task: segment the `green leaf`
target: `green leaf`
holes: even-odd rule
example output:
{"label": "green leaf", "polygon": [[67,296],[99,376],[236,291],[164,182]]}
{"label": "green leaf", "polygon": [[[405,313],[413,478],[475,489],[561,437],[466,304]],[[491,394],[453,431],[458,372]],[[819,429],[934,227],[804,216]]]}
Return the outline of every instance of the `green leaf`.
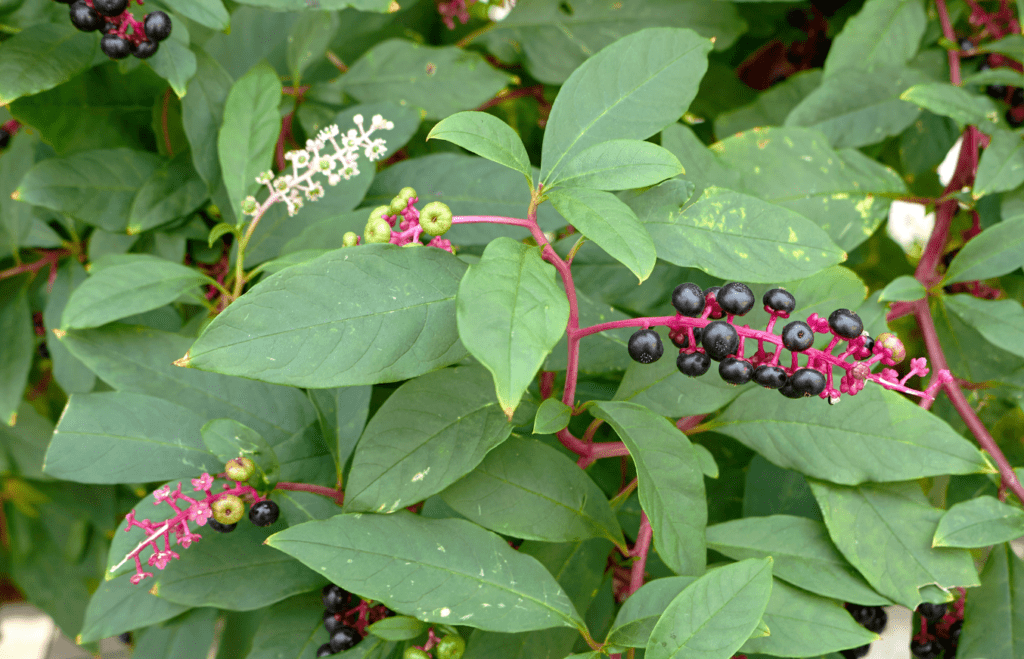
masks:
{"label": "green leaf", "polygon": [[124,632],[156,624],[174,617],[185,611],[187,607],[169,602],[153,595],[143,586],[131,584],[126,576],[107,581],[103,581],[92,596],[86,609],[85,620],[81,632],[75,640],[80,644],[96,641],[118,635]]}
{"label": "green leaf", "polygon": [[158,50],[148,61],[155,72],[165,79],[179,98],[185,96],[189,82],[195,75],[197,71],[197,57],[189,48],[187,44],[175,38],[169,38],[162,42]]}
{"label": "green leaf", "polygon": [[234,458],[247,457],[254,462],[267,487],[272,487],[278,480],[280,468],[277,456],[273,449],[264,438],[250,428],[232,419],[216,419],[206,423],[201,429],[202,441],[212,454],[225,463]]}
{"label": "green leaf", "polygon": [[223,179],[232,211],[239,218],[242,200],[248,195],[254,194],[259,186],[255,179],[258,174],[269,169],[273,153],[281,128],[281,116],[278,109],[282,87],[277,75],[269,65],[264,62],[254,67],[233,84],[226,98],[222,121],[217,138],[217,150]]}
{"label": "green leaf", "polygon": [[230,18],[221,0],[164,0],[165,4],[175,12],[195,21],[200,24],[219,31],[226,31],[229,27]]}
{"label": "green leaf", "polygon": [[407,382],[392,394],[368,423],[356,448],[346,486],[345,510],[354,512],[369,511],[390,513],[423,500],[437,493],[469,472],[481,462],[486,454],[508,438],[513,428],[492,397],[488,373],[478,365],[436,371]]}
{"label": "green leaf", "polygon": [[19,200],[66,214],[111,232],[124,232],[128,225],[132,207],[139,190],[161,166],[163,160],[152,153],[127,149],[101,149],[74,154],[65,158],[51,158],[40,161],[27,172],[16,193]]}
{"label": "green leaf", "polygon": [[1024,141],[1018,133],[998,129],[992,136],[990,143],[982,152],[971,196],[976,200],[986,195],[1016,189],[1024,180]]}
{"label": "green leaf", "polygon": [[954,86],[948,83],[926,83],[913,86],[900,95],[901,99],[915,104],[936,114],[949,117],[962,124],[976,125],[982,132],[991,133],[995,131],[995,127],[1000,121],[1000,113],[995,104],[990,98],[969,92],[961,87]]}
{"label": "green leaf", "polygon": [[608,634],[606,642],[613,645],[631,647],[646,647],[654,627],[671,602],[688,586],[698,579],[689,575],[655,579],[645,584],[628,598],[619,610]]}
{"label": "green leaf", "polygon": [[807,475],[841,484],[854,485],[868,481],[898,481],[944,474],[990,473],[993,469],[978,450],[937,416],[928,413],[897,393],[869,384],[864,390],[837,407],[821,405],[794,403],[771,390],[751,389],[738,398],[721,416],[709,424],[709,428],[732,437],[753,449],[778,466],[795,469]]}
{"label": "green leaf", "polygon": [[197,56],[197,72],[189,83],[185,97],[181,99],[183,127],[191,148],[193,161],[196,170],[211,190],[218,186],[221,176],[220,162],[217,149],[217,135],[223,121],[225,102],[232,85],[232,78],[220,64],[204,51],[200,50]]}
{"label": "green leaf", "polygon": [[[578,631],[562,628],[543,630],[513,634],[505,634],[475,630],[467,640],[467,648],[462,659],[570,659],[566,654],[571,651],[579,637]],[[570,655],[574,657],[585,657],[589,659],[599,659],[588,653],[584,655]]]}
{"label": "green leaf", "polygon": [[625,547],[619,524],[604,494],[594,481],[571,460],[555,449],[535,440],[513,437],[489,453],[476,469],[441,493],[442,499],[455,510],[472,521],[504,535],[551,542],[579,541],[594,537],[606,537],[621,547]]}
{"label": "green leaf", "polygon": [[[333,10],[351,7],[362,12],[385,12],[389,11],[390,0],[319,0],[317,7],[323,10]],[[284,11],[295,12],[311,9],[307,0],[242,0],[240,4],[263,7],[273,11]]]}
{"label": "green leaf", "polygon": [[786,515],[773,515],[764,517],[747,517],[707,527],[707,546],[735,560],[772,556],[774,560],[773,572],[776,577],[813,593],[840,600],[867,605],[886,605],[892,603],[872,589],[834,546],[823,523],[802,517]]}
{"label": "green leaf", "polygon": [[959,317],[961,321],[978,332],[991,344],[1013,354],[1024,357],[1024,309],[1017,300],[984,300],[968,294],[946,296],[945,305],[948,310]]}
{"label": "green leaf", "polygon": [[958,655],[964,657],[992,657],[1015,656],[1024,650],[1024,566],[1014,553],[1009,544],[996,545],[989,555],[981,575],[981,586],[972,591],[966,603],[963,628],[958,646]]}
{"label": "green leaf", "polygon": [[846,22],[842,30],[835,38],[825,61],[824,70],[826,76],[831,76],[837,71],[850,68],[871,70],[910,62],[917,53],[927,25],[927,17],[922,0],[868,0],[860,11]]}
{"label": "green leaf", "polygon": [[0,472],[11,473],[13,466],[13,473],[34,480],[43,481],[51,479],[43,472],[43,464],[46,450],[52,436],[54,425],[49,419],[43,416],[27,401],[22,401],[17,407],[15,424],[11,427],[0,423]]}
{"label": "green leaf", "polygon": [[557,281],[555,268],[542,260],[540,250],[506,238],[497,238],[486,247],[479,262],[469,267],[459,286],[457,315],[459,335],[467,349],[492,373],[499,403],[510,420],[522,396],[546,357],[564,333],[569,317],[569,305],[564,292]]}
{"label": "green leaf", "polygon": [[345,589],[382,602],[397,612],[407,614],[429,623],[460,624],[493,631],[513,632],[564,626],[582,628],[583,622],[563,591],[537,560],[514,551],[503,539],[461,519],[426,519],[403,511],[392,515],[352,514],[339,515],[323,522],[309,522],[280,532],[268,540],[269,545],[295,557]]}
{"label": "green leaf", "polygon": [[678,265],[698,268],[714,276],[729,280],[741,280],[749,282],[767,282],[777,280],[780,271],[797,277],[808,276],[845,259],[845,253],[833,243],[825,232],[797,213],[740,193],[712,187],[705,190],[700,199],[680,212],[669,214],[653,214],[645,219],[645,224],[659,250],[658,257]]}
{"label": "green leaf", "polygon": [[213,227],[210,231],[208,238],[208,246],[212,247],[217,240],[223,236],[230,233],[237,237],[237,231],[235,225],[225,222],[221,222]]}
{"label": "green leaf", "polygon": [[455,293],[466,266],[462,261],[442,250],[433,248],[404,248],[391,245],[370,245],[333,251],[270,276],[219,314],[200,336],[188,353],[187,366],[276,383],[316,388],[405,380],[460,360],[467,354],[458,339],[455,317]]}
{"label": "green leaf", "polygon": [[32,313],[28,296],[27,286],[20,276],[0,283],[0,344],[4,347],[0,354],[0,422],[13,426],[16,421],[16,413],[25,389],[33,359],[35,340]]}
{"label": "green leaf", "polygon": [[186,659],[208,655],[214,640],[218,612],[213,609],[200,609],[188,612],[181,617],[167,624],[148,628],[141,633],[133,650],[133,654],[158,659]]}
{"label": "green leaf", "polygon": [[1004,275],[1019,269],[1024,263],[1024,218],[1003,221],[986,229],[966,243],[952,260],[943,280],[944,285],[959,282],[981,280]]}
{"label": "green leaf", "polygon": [[105,255],[93,264],[93,274],[74,290],[64,310],[61,323],[63,329],[81,329],[100,326],[115,320],[161,307],[182,297],[191,298],[197,305],[200,298],[199,287],[211,280],[198,270],[153,256],[144,254]]}
{"label": "green leaf", "polygon": [[8,104],[16,99],[50,89],[69,80],[89,67],[97,54],[98,42],[92,35],[83,33],[68,23],[38,23],[25,28],[0,44],[0,106]]}
{"label": "green leaf", "polygon": [[810,484],[835,546],[878,592],[913,610],[923,600],[917,589],[930,584],[946,589],[958,586],[970,587],[978,584],[976,572],[969,552],[958,549],[933,549],[931,543],[936,525],[943,512],[930,506],[916,483],[867,484],[851,487],[811,480]]}
{"label": "green leaf", "polygon": [[[318,648],[330,639],[322,623],[323,606],[319,597],[312,593],[304,593],[276,603],[268,609],[252,641],[252,650],[244,659],[314,659]],[[350,651],[349,654],[374,644],[375,639],[366,639]]]}
{"label": "green leaf", "polygon": [[362,387],[344,387],[331,390],[311,390],[307,392],[317,410],[321,423],[322,433],[329,449],[335,459],[339,474],[343,465],[347,463],[366,425],[373,388],[366,386]]}
{"label": "green leaf", "polygon": [[746,641],[757,627],[768,602],[772,587],[772,558],[762,560],[750,559],[711,571],[691,584],[671,602],[652,631],[645,655],[648,659],[717,659],[729,657]]}
{"label": "green leaf", "polygon": [[127,230],[128,234],[137,234],[188,214],[200,206],[207,199],[207,188],[203,180],[193,168],[191,156],[187,153],[181,153],[172,160],[166,162],[143,183],[134,199],[130,210]]}
{"label": "green leaf", "polygon": [[553,434],[567,427],[571,417],[571,408],[556,398],[548,398],[543,401],[539,407],[534,422],[533,434],[537,435],[548,434]]}
{"label": "green leaf", "polygon": [[979,548],[1013,540],[1024,535],[1024,511],[1002,502],[991,496],[979,496],[979,497],[954,505],[941,517],[932,542],[933,547]]}
{"label": "green leaf", "polygon": [[629,449],[637,470],[640,502],[651,523],[655,547],[659,556],[668,567],[678,574],[701,574],[705,569],[706,553],[704,530],[708,518],[703,477],[698,460],[689,441],[672,423],[637,404],[628,402],[596,402],[591,410],[596,417],[608,421]]}
{"label": "green leaf", "polygon": [[567,221],[635,274],[642,283],[653,271],[657,256],[654,243],[644,226],[630,207],[609,192],[584,188],[556,188],[547,195],[551,203]]}
{"label": "green leaf", "polygon": [[427,624],[409,616],[393,616],[374,623],[367,627],[367,631],[381,639],[392,641],[412,640],[427,630]]}
{"label": "green leaf", "polygon": [[527,152],[519,136],[508,124],[494,116],[483,112],[468,111],[451,115],[435,125],[428,134],[427,139],[441,139],[453,143],[478,155],[522,173],[532,188],[532,169]]}
{"label": "green leaf", "polygon": [[927,296],[927,292],[923,285],[913,276],[903,275],[895,279],[885,286],[878,298],[878,302],[905,301],[912,301],[921,299]]}
{"label": "green leaf", "polygon": [[287,52],[287,63],[293,86],[299,86],[302,74],[312,63],[324,57],[327,50],[339,27],[339,19],[336,13],[325,11],[310,11],[302,13],[292,25],[289,32]]}
{"label": "green leaf", "polygon": [[509,82],[508,76],[489,65],[480,53],[452,46],[432,47],[401,39],[390,39],[377,44],[360,57],[340,80],[340,85],[345,93],[364,103],[387,100],[422,109],[427,119],[441,119],[457,112],[474,108],[491,98]]}
{"label": "green leaf", "polygon": [[201,441],[199,433],[204,420],[190,410],[158,398],[127,392],[106,392],[90,394],[76,394],[71,397],[57,426],[48,450],[44,467],[45,472],[54,477],[88,483],[130,483],[158,481],[179,477],[196,476],[204,471],[216,473],[221,465]]}
{"label": "green leaf", "polygon": [[542,181],[547,183],[562,176],[561,169],[580,153],[597,144],[612,139],[646,139],[677,120],[686,110],[696,94],[699,82],[706,69],[711,43],[694,32],[673,28],[650,28],[629,35],[604,48],[577,68],[562,86],[554,103],[545,129],[542,152]]}
{"label": "green leaf", "polygon": [[596,144],[579,153],[562,168],[557,178],[548,185],[547,190],[558,186],[591,188],[601,190],[622,190],[650,186],[683,173],[682,166],[673,154],[660,146],[646,141],[625,139],[614,139]]}

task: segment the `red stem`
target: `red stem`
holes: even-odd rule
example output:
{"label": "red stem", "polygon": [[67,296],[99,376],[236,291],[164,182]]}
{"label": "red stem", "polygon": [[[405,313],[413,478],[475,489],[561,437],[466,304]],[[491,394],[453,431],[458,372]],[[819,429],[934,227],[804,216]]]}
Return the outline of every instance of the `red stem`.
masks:
{"label": "red stem", "polygon": [[169,134],[168,120],[168,116],[170,96],[172,91],[170,87],[165,92],[162,105],[161,118],[162,133],[165,147],[169,157],[173,157],[174,154]]}
{"label": "red stem", "polygon": [[51,268],[51,274],[54,272],[60,258],[71,254],[70,250],[64,249],[55,249],[57,250],[42,251],[43,256],[37,261],[12,267],[5,270],[0,271],[0,279],[10,278],[25,273],[32,273],[34,274],[47,265]]}
{"label": "red stem", "polygon": [[632,552],[635,559],[631,567],[629,584],[624,594],[624,599],[636,592],[643,585],[646,567],[646,562],[652,538],[652,530],[646,513],[642,513],[637,539]]}
{"label": "red stem", "polygon": [[302,483],[284,482],[279,482],[275,485],[275,489],[290,491],[306,492],[323,496],[333,499],[338,506],[343,505],[344,497],[344,492],[338,489],[329,487]]}

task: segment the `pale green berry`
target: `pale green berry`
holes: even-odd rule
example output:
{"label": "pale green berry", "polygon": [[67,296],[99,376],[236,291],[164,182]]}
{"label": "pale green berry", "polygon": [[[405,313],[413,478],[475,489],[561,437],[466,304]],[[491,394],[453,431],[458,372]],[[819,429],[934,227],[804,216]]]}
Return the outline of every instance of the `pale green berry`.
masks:
{"label": "pale green berry", "polygon": [[349,231],[344,234],[342,241],[343,247],[353,247],[358,245],[358,235],[354,232]]}
{"label": "pale green berry", "polygon": [[242,482],[246,481],[251,478],[255,470],[255,465],[252,460],[246,457],[237,457],[228,461],[225,466],[225,472],[228,478],[235,481]]}
{"label": "pale green berry", "polygon": [[466,644],[462,637],[457,635],[447,635],[440,640],[435,649],[438,659],[461,659],[466,649]]}
{"label": "pale green berry", "polygon": [[368,220],[368,224],[372,223],[383,218],[384,215],[389,215],[390,211],[389,206],[378,206],[372,210],[369,216]]}
{"label": "pale green berry", "polygon": [[876,345],[880,344],[890,352],[893,363],[899,363],[905,359],[906,355],[906,350],[901,340],[893,334],[888,332],[879,335],[875,340]]}
{"label": "pale green berry", "polygon": [[364,238],[366,243],[386,243],[390,242],[391,234],[391,226],[382,218],[377,220],[368,222],[364,230]]}
{"label": "pale green berry", "polygon": [[223,495],[211,504],[214,519],[220,523],[227,525],[234,524],[241,520],[244,514],[244,503],[237,495]]}
{"label": "pale green berry", "polygon": [[419,222],[425,233],[432,236],[444,235],[452,226],[452,213],[449,207],[445,204],[438,201],[434,201],[425,205],[420,214],[419,218]]}

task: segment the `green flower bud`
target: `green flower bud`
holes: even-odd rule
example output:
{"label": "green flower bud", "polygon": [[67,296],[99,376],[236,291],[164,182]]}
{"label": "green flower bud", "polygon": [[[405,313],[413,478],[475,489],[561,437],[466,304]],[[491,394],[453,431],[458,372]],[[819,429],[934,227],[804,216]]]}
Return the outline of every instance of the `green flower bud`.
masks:
{"label": "green flower bud", "polygon": [[364,238],[366,243],[386,243],[390,242],[391,234],[391,227],[384,219],[377,219],[379,220],[368,222],[364,231]]}
{"label": "green flower bud", "polygon": [[408,187],[404,187],[399,191],[398,196],[403,198],[408,201],[413,198],[418,196],[414,188],[406,186]]}
{"label": "green flower bud", "polygon": [[252,476],[255,470],[255,465],[252,460],[246,457],[237,457],[228,461],[225,466],[225,470],[227,477],[234,481],[243,482],[249,480]]}
{"label": "green flower bud", "polygon": [[352,247],[358,245],[358,235],[355,233],[350,231],[343,234],[343,247]]}
{"label": "green flower bud", "polygon": [[452,213],[449,207],[445,204],[439,201],[435,201],[427,204],[422,210],[419,217],[419,222],[425,233],[432,236],[444,235],[452,226]]}
{"label": "green flower bud", "polygon": [[243,214],[250,215],[255,214],[259,206],[255,197],[251,196],[247,196],[242,203],[242,210]]}
{"label": "green flower bud", "polygon": [[238,496],[232,495],[223,495],[211,504],[214,519],[220,523],[227,525],[234,524],[241,520],[244,514],[245,504]]}

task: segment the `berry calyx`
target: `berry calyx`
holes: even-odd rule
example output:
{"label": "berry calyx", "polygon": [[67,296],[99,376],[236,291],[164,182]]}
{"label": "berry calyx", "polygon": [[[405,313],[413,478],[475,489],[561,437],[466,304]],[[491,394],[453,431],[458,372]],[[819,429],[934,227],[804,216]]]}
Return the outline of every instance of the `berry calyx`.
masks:
{"label": "berry calyx", "polygon": [[232,525],[241,520],[244,513],[244,504],[241,498],[237,496],[228,494],[222,496],[212,503],[211,508],[213,512],[213,519],[225,525]]}
{"label": "berry calyx", "polygon": [[664,352],[664,348],[660,337],[654,330],[648,329],[642,329],[635,332],[630,338],[627,345],[628,353],[633,360],[643,364],[649,364],[660,359]]}
{"label": "berry calyx", "polygon": [[131,53],[131,47],[129,41],[114,34],[106,34],[101,38],[100,47],[104,54],[112,59],[119,60],[128,57]]}
{"label": "berry calyx", "polygon": [[917,607],[916,611],[924,618],[930,622],[934,622],[941,618],[947,611],[947,604],[935,604],[927,602],[923,602]]}
{"label": "berry calyx", "polygon": [[330,643],[325,643],[318,648],[316,653],[316,657],[319,658],[330,656],[334,654],[334,653],[331,649]]}
{"label": "berry calyx", "polygon": [[332,634],[329,643],[331,650],[335,653],[341,652],[352,648],[362,639],[356,629],[346,625],[342,625],[339,629]]}
{"label": "berry calyx", "polygon": [[172,22],[169,16],[163,11],[155,11],[145,15],[143,22],[145,35],[149,40],[158,42],[167,39],[170,35],[172,31]]}
{"label": "berry calyx", "polygon": [[415,647],[408,647],[403,653],[403,659],[430,659],[430,655],[425,651],[419,648]]}
{"label": "berry calyx", "polygon": [[732,384],[737,385],[745,384],[751,380],[754,370],[750,362],[744,359],[735,357],[727,357],[719,363],[719,373],[723,380]]}
{"label": "berry calyx", "polygon": [[788,375],[782,367],[769,365],[761,365],[755,369],[752,376],[752,380],[757,384],[768,389],[778,389],[782,387],[788,379]]}
{"label": "berry calyx", "polygon": [[739,347],[739,336],[735,328],[725,321],[714,321],[705,326],[702,338],[702,345],[710,358],[716,361],[721,361],[726,357],[735,353]]}
{"label": "berry calyx", "polygon": [[717,294],[716,299],[720,307],[728,314],[742,316],[749,312],[753,307],[755,303],[755,298],[750,288],[745,284],[738,282],[731,282],[724,285]]}
{"label": "berry calyx", "polygon": [[425,233],[432,236],[440,236],[447,232],[452,226],[452,213],[449,207],[445,204],[438,201],[427,203],[420,212],[419,218],[419,222]]}
{"label": "berry calyx", "polygon": [[276,502],[265,500],[256,503],[251,506],[249,512],[249,519],[255,525],[261,527],[266,527],[276,522],[279,516],[280,510]]}
{"label": "berry calyx", "polygon": [[213,518],[207,519],[207,526],[220,533],[228,533],[234,531],[237,526],[237,523],[227,524],[222,524]]}
{"label": "berry calyx", "polygon": [[681,315],[689,317],[698,317],[704,309],[705,305],[705,297],[704,293],[700,287],[693,283],[688,282],[679,285],[674,290],[671,297],[671,301],[673,306]]}
{"label": "berry calyx", "polygon": [[879,335],[875,340],[873,351],[877,352],[880,346],[890,355],[891,360],[895,363],[900,363],[906,356],[906,350],[900,339],[891,333],[884,333]]}
{"label": "berry calyx", "polygon": [[466,643],[462,637],[454,634],[450,634],[442,638],[435,648],[438,659],[461,659],[465,651]]}
{"label": "berry calyx", "polygon": [[71,22],[78,30],[87,32],[99,30],[105,24],[105,20],[93,8],[88,6],[83,0],[77,0],[70,5],[69,14]]}
{"label": "berry calyx", "polygon": [[93,6],[98,13],[105,16],[112,17],[121,15],[127,8],[128,0],[93,0]]}
{"label": "berry calyx", "polygon": [[[669,335],[670,339],[675,346],[679,348],[689,348],[689,337],[686,328],[682,328],[679,330],[670,331]],[[703,332],[703,328],[693,328],[694,337],[697,345],[700,343]]]}
{"label": "berry calyx", "polygon": [[131,51],[134,56],[139,59],[146,59],[153,56],[159,48],[159,44],[154,41],[144,41],[137,44],[131,42]]}
{"label": "berry calyx", "polygon": [[792,352],[801,352],[808,349],[813,345],[814,339],[814,333],[810,326],[805,322],[801,321],[793,321],[784,326],[781,336],[784,347]]}
{"label": "berry calyx", "polygon": [[[712,286],[704,290],[704,293],[707,303],[714,301],[714,305],[717,305],[717,295],[722,288],[718,286]],[[716,308],[710,315],[710,319],[719,319],[724,317],[724,312]]]}
{"label": "berry calyx", "polygon": [[376,244],[381,244],[390,242],[391,234],[391,227],[388,222],[382,219],[375,220],[377,221],[372,220],[367,224],[364,230],[364,238],[367,243]]}
{"label": "berry calyx", "polygon": [[241,456],[242,457],[233,458],[226,463],[225,468],[225,473],[228,478],[237,482],[244,482],[249,480],[255,472],[255,465],[251,459]]}
{"label": "berry calyx", "polygon": [[707,354],[698,352],[692,353],[680,353],[677,359],[677,369],[684,375],[691,377],[698,377],[705,374],[710,368],[711,359]]}
{"label": "berry calyx", "polygon": [[830,328],[835,335],[847,339],[853,339],[859,337],[864,330],[863,322],[857,314],[844,308],[834,310],[829,316],[828,323]]}
{"label": "berry calyx", "polygon": [[350,593],[336,584],[329,584],[322,589],[322,602],[326,610],[331,613],[343,613],[347,608],[350,597]]}
{"label": "berry calyx", "polygon": [[762,302],[766,311],[773,311],[786,317],[795,310],[796,302],[794,296],[783,288],[774,288],[766,291],[762,298]]}

